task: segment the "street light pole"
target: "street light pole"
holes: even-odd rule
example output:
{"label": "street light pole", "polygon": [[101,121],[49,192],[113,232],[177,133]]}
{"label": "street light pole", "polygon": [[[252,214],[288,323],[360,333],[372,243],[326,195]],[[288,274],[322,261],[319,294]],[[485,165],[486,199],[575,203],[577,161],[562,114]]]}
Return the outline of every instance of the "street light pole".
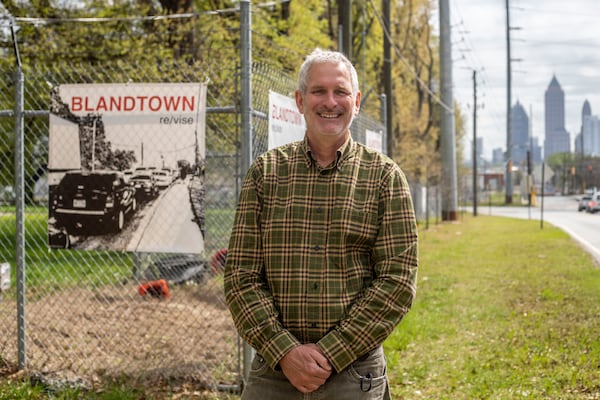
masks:
{"label": "street light pole", "polygon": [[506,121],[507,119],[506,134],[506,155],[505,159],[506,163],[506,185],[505,204],[512,204],[512,196],[513,192],[512,181],[512,157],[511,118],[511,88],[512,84],[511,69],[511,62],[510,25],[510,19],[509,0],[506,0],[506,30],[507,52],[507,114]]}
{"label": "street light pole", "polygon": [[472,158],[473,162],[473,215],[477,217],[477,166],[478,162],[477,133],[477,89],[476,72],[474,69],[473,74],[473,95],[474,99],[473,116],[473,154]]}

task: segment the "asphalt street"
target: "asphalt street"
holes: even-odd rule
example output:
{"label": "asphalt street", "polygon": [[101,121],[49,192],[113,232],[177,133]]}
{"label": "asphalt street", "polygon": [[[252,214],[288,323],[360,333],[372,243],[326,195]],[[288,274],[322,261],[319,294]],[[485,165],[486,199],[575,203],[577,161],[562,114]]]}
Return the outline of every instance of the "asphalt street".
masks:
{"label": "asphalt street", "polygon": [[[597,260],[599,268],[600,266],[600,213],[593,214],[578,211],[578,203],[577,196],[545,196],[547,197],[537,199],[537,205],[530,207],[526,206],[506,207],[490,207],[484,204],[478,205],[477,211],[479,215],[489,215],[525,219],[539,220],[541,230],[547,222],[566,232]],[[471,213],[474,208],[470,207],[465,210]]]}

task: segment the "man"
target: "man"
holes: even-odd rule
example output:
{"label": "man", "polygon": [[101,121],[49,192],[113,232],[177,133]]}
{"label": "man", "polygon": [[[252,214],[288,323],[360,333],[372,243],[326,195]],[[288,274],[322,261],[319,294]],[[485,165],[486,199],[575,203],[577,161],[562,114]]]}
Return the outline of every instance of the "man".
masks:
{"label": "man", "polygon": [[299,87],[295,95],[297,105],[306,122],[305,140],[271,150],[258,157],[248,171],[242,187],[228,250],[224,282],[227,302],[239,333],[257,352],[242,395],[244,400],[295,399],[389,399],[385,359],[381,345],[411,307],[415,295],[418,260],[417,229],[409,188],[401,169],[389,158],[352,140],[349,127],[361,104],[356,71],[344,54],[317,49],[305,59],[299,74]]}

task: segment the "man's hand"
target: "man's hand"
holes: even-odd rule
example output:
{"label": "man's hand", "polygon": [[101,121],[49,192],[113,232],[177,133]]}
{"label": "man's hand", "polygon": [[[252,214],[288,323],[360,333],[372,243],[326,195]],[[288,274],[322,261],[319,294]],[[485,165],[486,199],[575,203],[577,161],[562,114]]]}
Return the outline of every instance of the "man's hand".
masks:
{"label": "man's hand", "polygon": [[302,393],[309,393],[314,391],[324,384],[332,372],[332,367],[320,348],[315,344],[305,344],[294,348],[281,359],[279,364],[284,374],[293,386]]}

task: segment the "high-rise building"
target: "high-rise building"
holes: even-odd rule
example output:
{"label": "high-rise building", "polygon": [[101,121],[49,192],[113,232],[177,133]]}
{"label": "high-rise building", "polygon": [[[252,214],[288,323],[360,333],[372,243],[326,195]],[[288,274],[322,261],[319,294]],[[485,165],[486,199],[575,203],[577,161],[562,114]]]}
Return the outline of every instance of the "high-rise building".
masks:
{"label": "high-rise building", "polygon": [[511,139],[512,149],[511,154],[514,166],[518,166],[527,162],[527,152],[530,147],[529,122],[529,118],[523,107],[518,100],[512,108],[511,113]]}
{"label": "high-rise building", "polygon": [[494,148],[492,154],[492,163],[495,165],[500,165],[504,164],[505,156],[503,148]]}
{"label": "high-rise building", "polygon": [[531,142],[532,159],[533,163],[538,164],[542,162],[542,148],[539,144],[538,137],[532,137]]}
{"label": "high-rise building", "polygon": [[[586,118],[591,116],[591,107],[589,101],[586,99],[584,102],[582,109],[581,125],[580,132],[577,136],[575,140],[575,152],[579,154],[585,154],[586,152],[585,147],[589,147],[590,143],[586,143],[584,135],[584,125]],[[589,150],[587,152],[589,155]]]}
{"label": "high-rise building", "polygon": [[[476,143],[476,153],[475,157],[477,161],[477,166],[482,166],[484,162],[482,154],[483,154],[483,138],[479,137],[478,136]],[[473,151],[473,146],[474,144],[472,140],[471,143],[471,163],[472,165]]]}
{"label": "high-rise building", "polygon": [[554,75],[545,93],[545,130],[544,153],[544,157],[547,158],[553,154],[570,152],[570,136],[565,127],[565,109],[564,92],[555,76]]}
{"label": "high-rise building", "polygon": [[587,156],[597,157],[600,156],[600,120],[597,116],[589,115],[585,115],[583,122],[582,134],[583,140],[583,154]]}

